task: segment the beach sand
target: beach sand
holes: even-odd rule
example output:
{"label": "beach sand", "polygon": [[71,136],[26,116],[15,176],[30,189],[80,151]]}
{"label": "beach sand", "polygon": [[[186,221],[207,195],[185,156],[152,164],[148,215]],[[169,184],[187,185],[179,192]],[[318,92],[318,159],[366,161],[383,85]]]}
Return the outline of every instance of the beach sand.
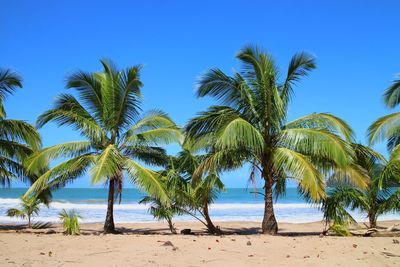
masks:
{"label": "beach sand", "polygon": [[[66,236],[62,234],[59,225],[54,225],[49,229],[24,231],[15,226],[4,225],[0,226],[0,266],[219,266],[380,266],[400,266],[400,245],[395,241],[400,239],[391,237],[348,237],[318,236],[325,226],[321,223],[292,224],[280,223],[280,236],[266,236],[258,234],[260,222],[218,222],[222,229],[230,233],[223,236],[212,236],[203,234],[204,229],[201,224],[193,222],[179,222],[175,224],[178,229],[189,228],[196,231],[196,235],[170,235],[165,223],[127,224],[117,224],[118,229],[122,230],[123,234],[115,235],[105,235],[100,233],[102,224],[86,224],[82,225],[83,234],[79,236]],[[396,222],[381,222],[381,226],[389,226]]]}

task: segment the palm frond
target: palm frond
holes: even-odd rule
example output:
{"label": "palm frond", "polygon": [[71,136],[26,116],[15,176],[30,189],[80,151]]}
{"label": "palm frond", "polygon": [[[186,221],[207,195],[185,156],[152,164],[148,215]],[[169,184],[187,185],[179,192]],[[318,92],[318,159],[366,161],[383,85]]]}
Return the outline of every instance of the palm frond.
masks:
{"label": "palm frond", "polygon": [[316,68],[316,63],[314,57],[304,52],[302,52],[294,55],[291,60],[289,64],[287,75],[284,83],[280,89],[280,95],[285,104],[289,102],[293,93],[293,85],[297,82],[303,77],[308,75],[310,71]]}
{"label": "palm frond", "polygon": [[346,211],[346,207],[350,207],[352,209],[359,208],[363,210],[367,210],[369,206],[368,202],[363,193],[354,187],[344,185],[335,187],[329,190],[327,199],[323,202],[322,206],[322,210],[324,214],[324,219],[328,222],[332,222],[336,224],[345,225],[352,222],[355,222],[354,218]]}
{"label": "palm frond", "polygon": [[312,163],[309,158],[298,152],[285,148],[276,148],[274,155],[274,167],[279,170],[284,169],[286,174],[287,174],[293,179],[297,181],[302,189],[310,195],[313,200],[317,201],[325,197],[325,190],[324,182],[320,173],[315,167]]}
{"label": "palm frond", "polygon": [[87,153],[91,151],[91,142],[87,141],[71,141],[73,142],[68,142],[52,146],[46,148],[33,153],[24,163],[25,166],[28,172],[35,173],[41,170],[47,166],[49,162],[56,159],[68,157],[76,157]]}
{"label": "palm frond", "polygon": [[217,147],[223,149],[237,149],[241,147],[250,147],[258,153],[262,153],[264,146],[264,140],[262,135],[257,129],[244,119],[240,118],[236,118],[230,121],[227,121],[223,128],[217,133],[216,144]]}
{"label": "palm frond", "polygon": [[23,121],[15,120],[4,119],[0,121],[0,139],[11,141],[20,142],[24,143],[30,146],[30,148],[34,150],[38,150],[41,146],[41,139],[39,134],[33,126]]}
{"label": "palm frond", "polygon": [[116,146],[110,144],[100,155],[96,156],[91,171],[91,182],[94,184],[101,182],[103,182],[107,179],[111,179],[115,176],[122,171],[123,157],[120,152]]}
{"label": "palm frond", "polygon": [[61,163],[48,170],[38,177],[34,183],[30,187],[25,194],[25,197],[47,189],[54,190],[63,187],[68,183],[79,177],[92,165],[95,160],[95,156],[88,154],[90,155],[82,155],[78,157],[74,158]]}
{"label": "palm frond", "polygon": [[125,155],[133,159],[135,159],[143,162],[150,165],[161,166],[165,165],[167,162],[167,157],[165,149],[159,147],[143,145],[137,145],[133,146],[128,146],[124,148],[124,155]]}
{"label": "palm frond", "polygon": [[129,179],[135,184],[150,194],[150,195],[157,196],[163,204],[168,204],[170,200],[166,191],[165,186],[162,182],[159,174],[142,166],[138,163],[132,160],[127,158],[124,165],[126,166],[127,171]]}
{"label": "palm frond", "polygon": [[369,127],[367,133],[368,140],[370,145],[372,145],[378,142],[379,141],[392,137],[393,129],[400,127],[400,112],[390,114],[382,117],[378,119],[370,126]]}
{"label": "palm frond", "polygon": [[400,103],[400,79],[397,79],[393,81],[391,86],[385,90],[384,95],[384,101],[386,105],[390,108],[394,108],[396,106]]}
{"label": "palm frond", "polygon": [[336,163],[338,166],[345,167],[351,163],[351,157],[353,153],[350,145],[338,136],[332,133],[322,129],[300,128],[294,128],[292,129],[286,129],[281,132],[279,136],[279,144],[282,146],[309,156],[316,157],[316,158],[321,157],[325,159],[329,159]]}
{"label": "palm frond", "polygon": [[66,87],[69,89],[74,89],[78,91],[79,97],[83,102],[96,120],[101,121],[103,114],[103,106],[102,101],[103,103],[101,88],[101,84],[97,79],[95,74],[93,74],[81,71],[77,71],[69,76],[67,79],[67,83]]}
{"label": "palm frond", "polygon": [[60,94],[57,98],[53,108],[41,114],[38,118],[36,124],[39,129],[49,122],[54,122],[61,126],[65,125],[72,126],[74,130],[78,131],[84,136],[97,143],[100,143],[106,139],[106,134],[99,124],[95,119],[79,102],[75,97],[69,94]]}
{"label": "palm frond", "polygon": [[12,94],[16,89],[17,88],[22,88],[22,78],[17,74],[8,69],[1,69],[0,67],[0,118],[2,118],[6,117],[6,113],[4,109],[3,102],[7,94]]}
{"label": "palm frond", "polygon": [[333,115],[326,113],[313,113],[315,114],[308,115],[295,120],[286,124],[285,128],[289,129],[294,128],[308,128],[321,129],[343,136],[346,140],[351,141],[354,139],[354,133],[350,126],[346,122],[339,118]]}

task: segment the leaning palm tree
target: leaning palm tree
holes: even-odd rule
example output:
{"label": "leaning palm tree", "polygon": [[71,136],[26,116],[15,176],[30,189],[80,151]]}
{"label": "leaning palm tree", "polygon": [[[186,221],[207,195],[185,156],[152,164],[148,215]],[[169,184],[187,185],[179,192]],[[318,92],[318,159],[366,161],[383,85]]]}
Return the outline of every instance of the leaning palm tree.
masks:
{"label": "leaning palm tree", "polygon": [[28,228],[32,228],[31,220],[32,216],[37,215],[38,215],[40,208],[40,204],[42,203],[40,199],[35,197],[26,197],[24,196],[20,198],[21,202],[21,209],[16,208],[12,208],[7,210],[7,216],[12,217],[17,217],[28,220]]}
{"label": "leaning palm tree", "polygon": [[336,225],[345,225],[350,222],[356,222],[346,209],[357,210],[366,213],[369,221],[369,228],[377,228],[377,220],[379,216],[386,213],[400,211],[400,147],[395,147],[388,161],[378,153],[369,148],[359,145],[353,145],[357,155],[356,164],[365,170],[365,175],[371,178],[371,181],[365,189],[356,188],[353,184],[342,180],[338,181],[336,175],[341,175],[341,173],[334,173],[330,179],[331,187],[328,191],[328,196],[323,202],[322,209],[324,213],[324,217],[327,222]]}
{"label": "leaning palm tree", "polygon": [[[294,85],[315,68],[315,59],[307,53],[300,53],[295,55],[290,62],[285,79],[279,81],[280,73],[276,64],[272,57],[258,48],[249,46],[242,49],[236,57],[242,62],[242,70],[229,76],[219,69],[211,69],[200,79],[197,93],[198,97],[210,96],[217,99],[222,105],[211,106],[206,112],[201,113],[189,122],[186,128],[189,137],[199,140],[204,139],[213,140],[212,145],[213,155],[201,165],[204,170],[212,171],[219,166],[229,169],[238,168],[242,166],[244,162],[250,163],[252,167],[251,177],[261,176],[265,183],[265,208],[261,231],[266,234],[277,234],[278,228],[273,207],[273,190],[278,195],[284,193],[287,178],[297,181],[301,192],[317,200],[325,197],[324,174],[333,168],[347,168],[351,162],[352,151],[350,146],[343,138],[348,140],[352,139],[352,130],[344,121],[332,115],[324,113],[312,114],[287,123],[287,116],[288,106],[292,98]],[[358,184],[365,186],[366,182],[359,176]]]}
{"label": "leaning palm tree", "polygon": [[71,94],[60,94],[53,108],[40,115],[36,123],[39,128],[50,122],[54,122],[61,126],[70,125],[82,135],[86,140],[68,142],[46,148],[34,154],[26,163],[27,169],[33,172],[55,159],[59,158],[67,160],[55,166],[40,176],[27,192],[29,193],[47,188],[53,190],[61,187],[72,181],[90,169],[91,180],[92,184],[103,183],[108,184],[108,205],[104,228],[104,232],[115,232],[113,213],[114,199],[121,196],[124,177],[142,189],[152,194],[159,194],[161,202],[167,202],[168,198],[156,172],[144,167],[141,163],[152,165],[163,165],[166,159],[165,151],[157,145],[176,142],[180,137],[180,131],[166,114],[157,110],[141,116],[141,86],[140,75],[141,65],[122,70],[118,70],[111,62],[102,60],[103,72],[89,73],[81,71],[74,73],[67,78],[67,89],[74,89],[78,94],[78,98]]}
{"label": "leaning palm tree", "polygon": [[207,228],[209,233],[214,234],[223,234],[219,227],[215,225],[211,219],[210,212],[210,206],[217,198],[220,192],[224,191],[225,189],[224,185],[216,173],[211,173],[200,179],[196,182],[192,182],[192,186],[188,186],[186,191],[185,191],[187,203],[188,211],[189,214],[194,215],[191,211],[200,214],[203,219],[198,218]]}
{"label": "leaning palm tree", "polygon": [[145,204],[150,205],[149,209],[149,213],[156,219],[160,221],[164,220],[167,221],[170,230],[172,234],[176,234],[177,233],[176,229],[172,220],[174,216],[182,213],[180,209],[180,208],[175,205],[165,204],[160,201],[157,197],[146,196],[141,200],[138,202],[141,204]]}
{"label": "leaning palm tree", "polygon": [[[400,112],[396,112],[391,114],[378,118],[368,129],[367,135],[371,146],[379,141],[387,140],[387,145],[389,150],[391,150],[396,146],[400,144]],[[400,104],[400,79],[397,79],[392,82],[392,85],[385,90],[384,95],[384,102],[388,108],[394,108]]]}
{"label": "leaning palm tree", "polygon": [[[201,165],[212,155],[212,151],[206,153],[208,148],[204,139],[202,140],[191,140],[187,137],[176,160],[177,171],[179,175],[178,182],[181,182],[179,188],[182,188],[175,195],[178,200],[176,201],[185,212],[195,218],[203,224],[211,234],[223,234],[219,227],[215,226],[210,215],[210,206],[217,198],[220,192],[224,191],[225,189],[224,185],[220,179],[218,170],[207,172],[203,172],[201,169]],[[184,181],[183,186],[181,181]]]}
{"label": "leaning palm tree", "polygon": [[10,94],[14,92],[16,88],[22,87],[22,82],[19,76],[9,70],[0,69],[0,184],[3,186],[10,186],[13,180],[31,180],[32,177],[27,177],[23,167],[21,163],[35,150],[39,149],[41,145],[40,136],[34,127],[24,121],[9,119],[6,118],[6,113],[3,106],[3,101],[7,94]]}
{"label": "leaning palm tree", "polygon": [[161,220],[165,219],[168,223],[172,233],[175,232],[172,222],[172,218],[177,215],[188,214],[203,224],[211,234],[222,234],[222,231],[215,225],[211,219],[209,211],[209,207],[216,199],[219,193],[224,190],[224,186],[217,173],[203,175],[195,171],[206,157],[205,155],[199,155],[194,152],[192,145],[188,145],[189,142],[186,141],[183,146],[183,150],[175,157],[170,156],[170,160],[165,169],[159,172],[159,174],[166,190],[170,203],[166,205],[160,202],[159,196],[155,195],[146,196],[140,203],[151,204],[149,211],[156,219]]}

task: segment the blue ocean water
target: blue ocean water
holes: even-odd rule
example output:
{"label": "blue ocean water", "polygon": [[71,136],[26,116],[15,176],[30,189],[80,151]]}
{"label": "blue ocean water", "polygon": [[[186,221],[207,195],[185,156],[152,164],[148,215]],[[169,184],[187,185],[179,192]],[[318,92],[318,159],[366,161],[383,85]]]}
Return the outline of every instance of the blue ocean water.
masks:
{"label": "blue ocean water", "polygon": [[[40,211],[39,215],[33,220],[44,222],[50,222],[55,223],[59,222],[58,213],[63,209],[75,209],[83,217],[82,221],[87,223],[92,222],[101,222],[105,220],[107,197],[108,192],[106,188],[64,188],[53,193],[53,200],[49,208],[43,206]],[[244,188],[228,188],[226,192],[221,193],[215,203],[212,204],[210,209],[213,220],[218,221],[262,221],[264,207],[263,196],[251,193],[252,189],[247,190]],[[278,222],[287,222],[296,223],[318,221],[322,220],[322,213],[317,207],[307,203],[297,192],[296,188],[288,188],[285,196],[280,197],[276,202],[274,208]],[[138,203],[145,194],[137,189],[130,188],[123,191],[121,204],[116,203],[114,209],[114,218],[116,222],[154,222],[153,217],[148,214],[148,206]],[[10,218],[5,215],[8,208],[18,207],[19,203],[19,197],[24,194],[26,189],[22,188],[12,188],[10,189],[0,189],[0,223],[22,223],[21,219]],[[388,214],[380,218],[385,220],[400,219],[399,214]],[[174,218],[178,221],[193,221],[194,219],[188,215],[184,215]],[[355,218],[361,221],[367,220],[365,214],[357,213],[353,213]]]}

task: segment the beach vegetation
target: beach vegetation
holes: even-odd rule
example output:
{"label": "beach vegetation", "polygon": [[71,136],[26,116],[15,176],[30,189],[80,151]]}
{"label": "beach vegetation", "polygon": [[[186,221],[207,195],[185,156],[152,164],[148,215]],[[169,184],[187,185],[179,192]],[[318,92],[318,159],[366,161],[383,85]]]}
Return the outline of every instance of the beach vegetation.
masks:
{"label": "beach vegetation", "polygon": [[62,224],[64,230],[67,235],[79,235],[80,233],[80,228],[79,219],[83,218],[74,210],[71,210],[67,212],[64,208],[59,214],[59,219],[61,220]]}
{"label": "beach vegetation", "polygon": [[[229,75],[216,68],[209,70],[198,81],[197,97],[214,97],[220,104],[212,106],[189,121],[185,128],[188,137],[194,140],[210,139],[212,154],[198,167],[202,172],[211,174],[217,170],[231,170],[240,168],[247,162],[252,168],[250,178],[260,177],[264,181],[265,199],[264,217],[262,223],[262,232],[266,234],[277,234],[278,228],[273,206],[273,198],[285,193],[287,178],[297,182],[299,192],[317,201],[326,198],[324,176],[333,169],[346,169],[351,165],[353,154],[349,141],[353,139],[353,132],[348,124],[334,115],[326,113],[314,113],[292,121],[287,121],[287,112],[294,95],[294,87],[316,67],[315,57],[302,51],[291,58],[285,77],[281,80],[282,74],[272,56],[257,47],[246,46],[236,55],[241,64],[241,69]],[[355,175],[350,178],[362,188],[366,186],[367,182],[362,175]]]}
{"label": "beach vegetation", "polygon": [[34,127],[26,122],[7,118],[3,103],[6,97],[19,88],[22,88],[22,78],[18,75],[10,70],[6,69],[0,69],[0,183],[3,187],[7,187],[11,186],[12,181],[27,181],[25,180],[31,181],[32,176],[27,175],[23,166],[22,162],[41,146],[41,141],[40,136]]}
{"label": "beach vegetation", "polygon": [[[348,211],[349,210],[362,212],[366,214],[368,219],[370,228],[376,228],[378,217],[389,212],[400,212],[400,146],[397,146],[392,152],[389,159],[387,160],[377,152],[363,145],[355,144],[353,146],[357,156],[355,163],[357,166],[365,171],[364,175],[370,178],[370,182],[366,188],[360,188],[350,182],[349,176],[343,178],[337,179],[343,173],[334,173],[329,180],[330,187],[327,190],[328,197],[323,201],[322,208],[326,222],[345,226],[356,222]],[[351,176],[351,173],[346,174]]]}
{"label": "beach vegetation", "polygon": [[40,204],[42,203],[40,199],[35,197],[28,197],[22,196],[20,199],[20,208],[11,208],[7,210],[7,216],[11,217],[15,217],[23,219],[27,219],[28,223],[27,226],[28,228],[32,228],[32,220],[33,216],[38,215],[38,214],[40,210]]}

